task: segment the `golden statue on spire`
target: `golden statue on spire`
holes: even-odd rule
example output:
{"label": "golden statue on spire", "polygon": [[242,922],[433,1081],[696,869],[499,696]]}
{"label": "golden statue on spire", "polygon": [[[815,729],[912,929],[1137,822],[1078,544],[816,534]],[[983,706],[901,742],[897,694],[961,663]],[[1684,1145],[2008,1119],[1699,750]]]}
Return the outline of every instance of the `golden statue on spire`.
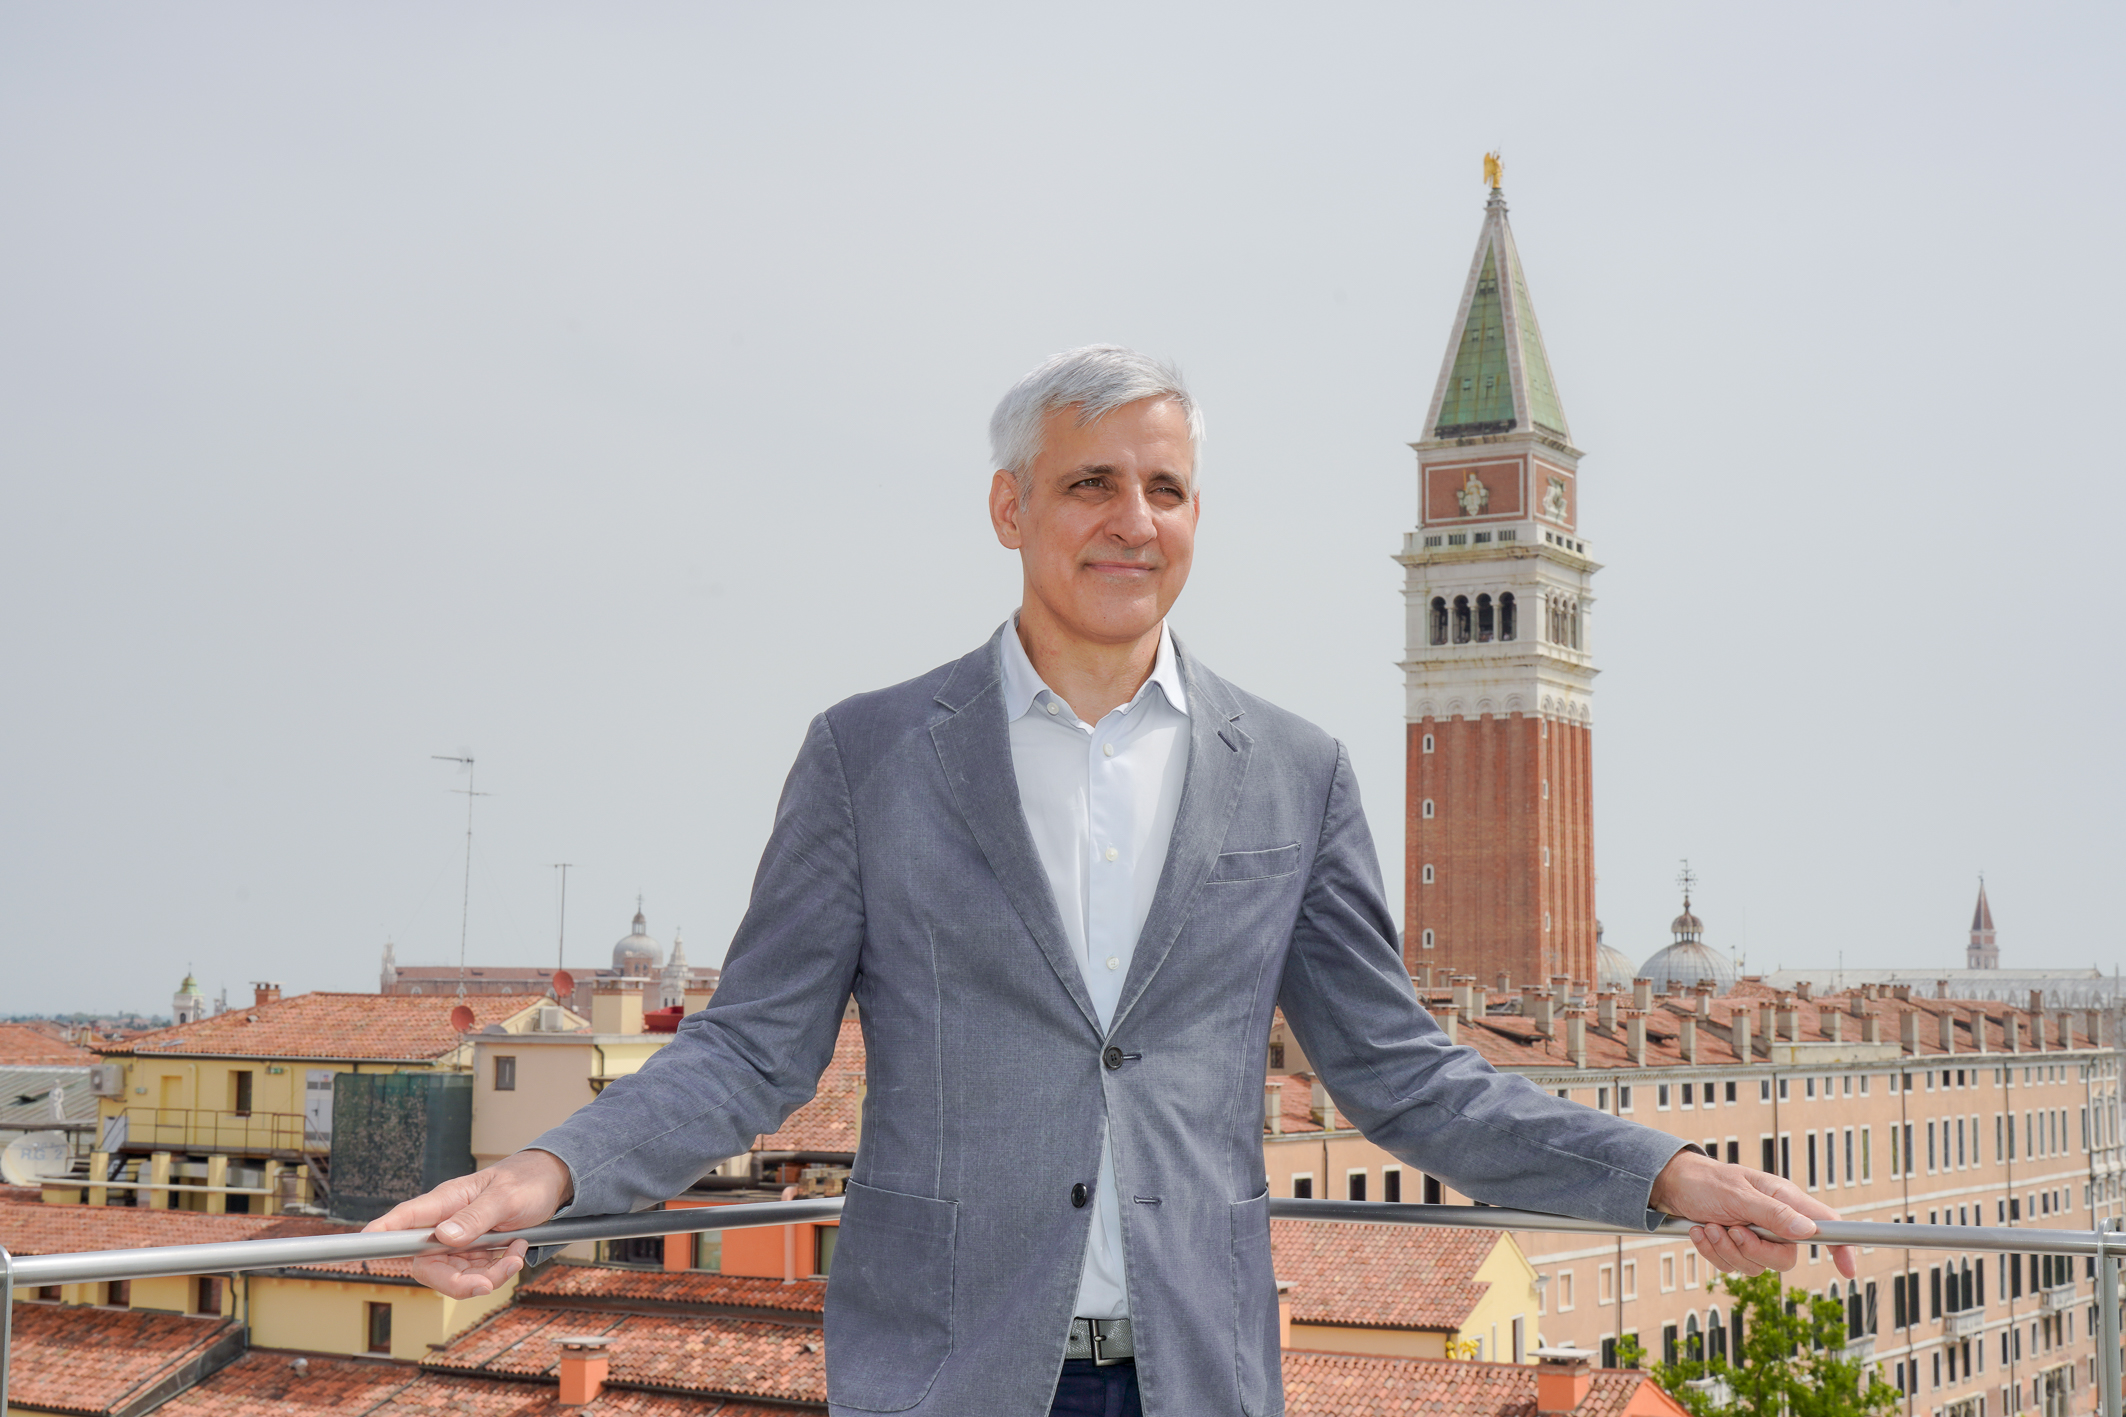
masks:
{"label": "golden statue on spire", "polygon": [[1500,151],[1486,152],[1484,159],[1484,176],[1486,184],[1494,191],[1501,189],[1503,168]]}

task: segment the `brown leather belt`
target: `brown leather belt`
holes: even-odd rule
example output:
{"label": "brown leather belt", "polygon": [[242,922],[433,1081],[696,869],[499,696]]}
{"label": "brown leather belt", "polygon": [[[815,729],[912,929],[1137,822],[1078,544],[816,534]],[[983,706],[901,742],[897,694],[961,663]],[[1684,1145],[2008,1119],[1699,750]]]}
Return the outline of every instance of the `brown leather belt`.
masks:
{"label": "brown leather belt", "polygon": [[1074,1318],[1069,1329],[1065,1355],[1066,1359],[1092,1360],[1098,1366],[1109,1366],[1133,1360],[1134,1350],[1130,1319],[1100,1319]]}

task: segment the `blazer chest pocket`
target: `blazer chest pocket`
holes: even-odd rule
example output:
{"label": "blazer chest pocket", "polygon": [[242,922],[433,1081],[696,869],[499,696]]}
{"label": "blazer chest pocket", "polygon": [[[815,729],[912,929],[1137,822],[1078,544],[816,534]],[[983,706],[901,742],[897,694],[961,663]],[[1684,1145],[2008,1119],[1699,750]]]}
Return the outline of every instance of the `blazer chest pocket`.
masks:
{"label": "blazer chest pocket", "polygon": [[834,1405],[872,1412],[901,1412],[922,1402],[953,1346],[957,1202],[913,1196],[848,1182],[840,1235],[829,1280],[824,1328],[829,1396]]}
{"label": "blazer chest pocket", "polygon": [[1298,870],[1301,864],[1301,847],[1297,842],[1283,846],[1262,850],[1223,853],[1217,858],[1206,882],[1211,884],[1232,883],[1271,879],[1288,875]]}

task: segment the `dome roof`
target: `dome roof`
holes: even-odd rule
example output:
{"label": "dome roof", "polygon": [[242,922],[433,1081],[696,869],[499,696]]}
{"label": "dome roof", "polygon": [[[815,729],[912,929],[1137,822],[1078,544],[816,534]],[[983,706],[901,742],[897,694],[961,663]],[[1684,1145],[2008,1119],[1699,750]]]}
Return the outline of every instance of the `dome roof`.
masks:
{"label": "dome roof", "polygon": [[612,957],[613,968],[624,976],[641,975],[657,969],[662,963],[663,955],[661,947],[646,933],[646,918],[639,908],[632,923],[632,932],[614,945]]}
{"label": "dome roof", "polygon": [[1596,989],[1601,990],[1629,991],[1636,975],[1630,958],[1615,948],[1602,944],[1597,947],[1597,970]]}
{"label": "dome roof", "polygon": [[1701,937],[1704,929],[1703,921],[1691,912],[1686,901],[1684,912],[1672,921],[1671,927],[1672,933],[1680,939],[1687,937],[1694,939]]}
{"label": "dome roof", "polygon": [[1712,981],[1718,993],[1730,992],[1737,981],[1736,968],[1729,959],[1693,938],[1679,941],[1654,954],[1639,971],[1639,975],[1651,980],[1656,992],[1691,988],[1702,980]]}

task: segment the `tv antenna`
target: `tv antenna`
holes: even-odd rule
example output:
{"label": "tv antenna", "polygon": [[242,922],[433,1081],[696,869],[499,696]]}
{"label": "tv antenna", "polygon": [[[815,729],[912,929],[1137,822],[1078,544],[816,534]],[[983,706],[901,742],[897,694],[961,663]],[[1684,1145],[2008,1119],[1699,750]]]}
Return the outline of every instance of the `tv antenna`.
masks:
{"label": "tv antenna", "polygon": [[475,788],[475,760],[468,746],[458,755],[431,755],[432,760],[459,762],[467,776],[467,788],[448,790],[468,797],[464,883],[461,901],[461,944],[457,997],[462,999],[466,992],[467,966],[466,950],[469,921],[469,893],[472,856],[474,798],[491,794],[478,792]]}
{"label": "tv antenna", "polygon": [[565,932],[566,886],[567,873],[576,863],[565,863],[552,863],[559,874],[560,887],[559,908],[559,928],[557,944],[557,974],[565,970]]}
{"label": "tv antenna", "polygon": [[1682,858],[1681,867],[1676,878],[1676,883],[1681,892],[1687,905],[1699,878],[1691,868],[1687,858]]}

